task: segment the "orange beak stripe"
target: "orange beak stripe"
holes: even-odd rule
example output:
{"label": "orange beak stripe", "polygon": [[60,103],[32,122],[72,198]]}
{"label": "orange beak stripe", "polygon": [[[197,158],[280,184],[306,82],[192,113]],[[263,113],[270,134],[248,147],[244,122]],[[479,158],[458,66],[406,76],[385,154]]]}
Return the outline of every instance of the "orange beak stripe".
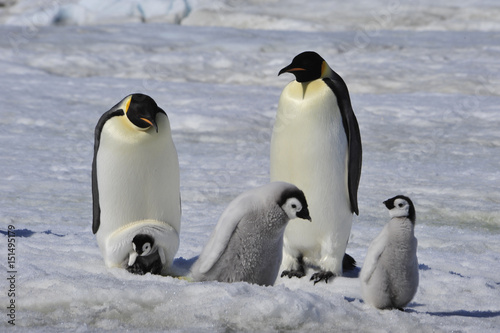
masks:
{"label": "orange beak stripe", "polygon": [[149,124],[151,125],[149,126],[154,126],[152,122],[149,120],[145,118],[139,118],[142,120],[148,123]]}

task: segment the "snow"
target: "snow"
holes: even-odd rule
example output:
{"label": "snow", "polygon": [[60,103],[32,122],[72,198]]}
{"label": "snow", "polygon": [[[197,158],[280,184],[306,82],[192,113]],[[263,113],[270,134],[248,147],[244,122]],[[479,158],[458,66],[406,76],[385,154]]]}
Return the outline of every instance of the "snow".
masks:
{"label": "snow", "polygon": [[[365,1],[328,5],[319,1],[167,1],[124,1],[108,1],[105,9],[98,1],[24,1],[0,8],[0,132],[0,192],[0,244],[1,331],[11,326],[7,321],[7,225],[16,227],[16,328],[20,332],[111,331],[250,331],[495,332],[500,329],[500,191],[500,112],[500,46],[499,5],[493,0],[462,1],[459,6],[450,1]],[[409,196],[416,204],[420,286],[406,312],[374,310],[362,301],[357,271],[324,284],[313,285],[306,279],[279,279],[272,288],[240,283],[192,283],[170,277],[132,275],[123,270],[105,268],[91,229],[91,198],[90,177],[94,127],[101,114],[132,91],[150,94],[169,115],[181,167],[182,220],[180,246],[174,266],[180,274],[187,270],[201,250],[223,209],[241,192],[269,181],[269,144],[279,93],[292,76],[276,75],[299,52],[310,49],[318,51],[347,82],[361,131],[364,151],[363,168],[359,192],[360,216],[355,219],[347,251],[362,265],[368,245],[390,218],[381,201],[401,193]]]}

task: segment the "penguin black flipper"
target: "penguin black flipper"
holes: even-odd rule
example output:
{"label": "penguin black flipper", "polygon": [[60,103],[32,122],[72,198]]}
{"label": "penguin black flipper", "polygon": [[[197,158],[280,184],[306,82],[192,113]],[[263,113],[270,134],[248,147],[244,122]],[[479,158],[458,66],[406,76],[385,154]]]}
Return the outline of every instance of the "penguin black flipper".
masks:
{"label": "penguin black flipper", "polygon": [[356,268],[356,261],[353,257],[346,253],[345,252],[343,259],[343,271],[347,271],[352,270],[355,268]]}
{"label": "penguin black flipper", "polygon": [[344,130],[345,130],[348,143],[348,188],[352,212],[359,216],[359,212],[357,198],[357,193],[361,174],[362,156],[362,145],[359,127],[356,117],[353,111],[347,86],[341,77],[332,70],[332,77],[323,78],[323,80],[335,94],[342,118]]}
{"label": "penguin black flipper", "polygon": [[99,229],[100,223],[100,214],[99,195],[97,177],[97,167],[96,163],[98,150],[99,148],[102,129],[107,120],[115,116],[120,116],[124,115],[124,110],[120,109],[117,109],[121,102],[114,106],[108,111],[103,114],[99,120],[95,128],[94,137],[94,152],[92,166],[92,189],[93,211],[93,219],[92,230],[95,235]]}

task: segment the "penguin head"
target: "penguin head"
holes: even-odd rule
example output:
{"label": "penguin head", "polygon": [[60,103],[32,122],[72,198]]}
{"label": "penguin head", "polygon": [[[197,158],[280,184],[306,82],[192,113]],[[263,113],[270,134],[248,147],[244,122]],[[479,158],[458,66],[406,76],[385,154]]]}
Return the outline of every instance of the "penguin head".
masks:
{"label": "penguin head", "polygon": [[138,256],[146,256],[152,253],[154,244],[154,240],[152,236],[144,234],[137,234],[132,241],[132,246],[133,250],[129,253],[129,257],[128,266],[133,266]]}
{"label": "penguin head", "polygon": [[142,234],[138,234],[133,238],[132,243],[133,248],[136,253],[140,256],[146,256],[150,254],[151,254],[153,247],[154,243],[154,239],[150,235]]}
{"label": "penguin head", "polygon": [[293,188],[289,188],[283,191],[278,201],[278,205],[280,206],[290,219],[300,218],[305,219],[311,221],[310,212],[309,214],[308,205],[304,193],[300,190],[295,187]]}
{"label": "penguin head", "polygon": [[320,55],[315,52],[311,51],[308,51],[301,53],[294,58],[291,64],[281,69],[278,75],[285,73],[291,73],[295,75],[297,81],[302,83],[311,81],[329,76],[331,70],[327,63]]}
{"label": "penguin head", "polygon": [[152,127],[154,127],[155,131],[158,132],[158,126],[156,120],[156,115],[159,113],[165,113],[156,103],[150,96],[138,93],[129,95],[125,98],[121,104],[123,111],[130,123],[140,130],[147,130]]}
{"label": "penguin head", "polygon": [[407,217],[412,223],[416,223],[415,222],[416,215],[414,206],[411,200],[407,197],[402,195],[398,195],[383,202],[388,209],[390,214],[391,218],[396,217]]}

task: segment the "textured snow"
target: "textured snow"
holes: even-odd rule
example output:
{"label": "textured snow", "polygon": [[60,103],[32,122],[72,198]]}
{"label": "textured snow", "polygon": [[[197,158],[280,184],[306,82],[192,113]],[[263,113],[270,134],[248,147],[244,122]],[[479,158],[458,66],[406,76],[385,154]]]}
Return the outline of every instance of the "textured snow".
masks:
{"label": "textured snow", "polygon": [[[246,331],[497,332],[500,327],[500,131],[500,46],[499,4],[494,0],[452,2],[448,1],[367,1],[327,4],[323,1],[108,1],[23,1],[0,9],[0,127],[0,208],[0,280],[1,330],[7,329],[7,225],[17,228],[16,328],[28,332],[105,331]],[[182,220],[180,244],[174,267],[183,274],[201,250],[224,208],[241,192],[269,181],[269,145],[279,94],[291,77],[276,73],[304,49],[318,51],[346,81],[361,130],[364,152],[359,196],[360,216],[355,219],[347,251],[362,265],[368,245],[390,218],[381,201],[398,194],[408,195],[416,205],[420,287],[406,312],[374,310],[362,301],[357,271],[327,283],[314,285],[306,279],[279,279],[272,288],[240,283],[192,283],[170,277],[132,275],[123,270],[105,268],[91,229],[91,198],[90,175],[93,145],[93,129],[100,115],[132,91],[151,95],[169,115],[181,167]]]}

